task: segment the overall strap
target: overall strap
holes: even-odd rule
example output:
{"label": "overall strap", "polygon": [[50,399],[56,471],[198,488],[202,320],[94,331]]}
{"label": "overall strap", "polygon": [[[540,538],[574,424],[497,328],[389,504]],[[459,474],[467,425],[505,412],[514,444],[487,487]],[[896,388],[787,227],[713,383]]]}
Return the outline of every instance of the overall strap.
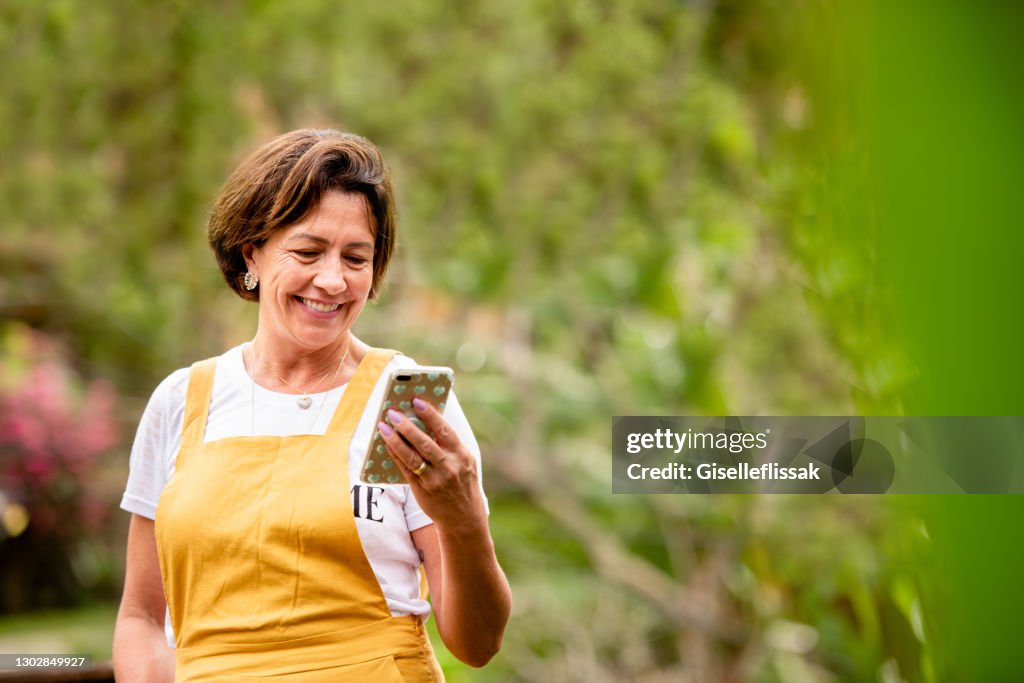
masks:
{"label": "overall strap", "polygon": [[372,348],[367,353],[358,366],[356,371],[346,387],[338,407],[327,430],[326,435],[339,435],[349,438],[353,434],[366,407],[373,389],[384,369],[397,352],[393,350]]}
{"label": "overall strap", "polygon": [[193,363],[190,371],[184,412],[181,445],[183,449],[195,447],[202,444],[204,436],[212,393],[217,358],[211,358]]}

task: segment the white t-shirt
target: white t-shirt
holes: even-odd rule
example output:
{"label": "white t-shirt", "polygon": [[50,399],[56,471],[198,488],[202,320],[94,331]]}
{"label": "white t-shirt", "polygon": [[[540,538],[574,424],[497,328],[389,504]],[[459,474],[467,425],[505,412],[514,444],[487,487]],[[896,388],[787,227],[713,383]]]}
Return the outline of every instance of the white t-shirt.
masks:
{"label": "white t-shirt", "polygon": [[[431,611],[428,602],[420,598],[418,568],[421,562],[409,532],[433,523],[420,507],[407,485],[375,486],[359,482],[359,472],[375,428],[376,411],[381,402],[390,370],[415,366],[413,359],[396,354],[386,367],[373,390],[350,444],[348,463],[357,533],[393,616],[419,615],[425,620]],[[204,443],[235,436],[284,436],[325,433],[346,385],[312,396],[312,405],[306,409],[299,408],[296,395],[273,392],[254,384],[244,368],[241,345],[226,351],[217,361]],[[129,477],[120,508],[154,520],[159,497],[173,474],[180,443],[189,371],[188,367],[171,373],[155,390],[142,416],[131,452]],[[446,402],[444,416],[480,465],[480,454],[477,442],[453,391]],[[169,618],[164,621],[169,643],[174,644]]]}

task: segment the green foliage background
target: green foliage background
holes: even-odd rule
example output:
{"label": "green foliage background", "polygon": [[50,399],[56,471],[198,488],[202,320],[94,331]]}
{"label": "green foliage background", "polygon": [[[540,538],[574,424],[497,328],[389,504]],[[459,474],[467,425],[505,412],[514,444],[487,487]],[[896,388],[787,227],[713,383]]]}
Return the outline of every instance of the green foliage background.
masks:
{"label": "green foliage background", "polygon": [[0,7],[0,58],[9,77],[0,86],[0,201],[4,216],[0,258],[0,323],[24,322],[66,340],[83,375],[112,378],[121,390],[125,424],[136,420],[150,391],[167,372],[251,337],[256,314],[223,286],[204,239],[205,213],[228,172],[246,152],[279,133],[296,127],[334,126],[364,134],[382,146],[397,179],[401,249],[382,301],[364,313],[356,331],[367,341],[458,369],[460,395],[482,444],[494,535],[514,590],[516,610],[501,656],[478,674],[444,659],[450,679],[537,681],[935,681],[944,676],[933,606],[944,591],[923,561],[927,530],[912,502],[875,498],[610,496],[607,418],[617,414],[892,414],[905,410],[913,376],[931,368],[913,361],[893,329],[903,283],[888,281],[879,258],[872,147],[865,144],[864,72],[856,42],[873,36],[847,7],[832,2],[506,2],[341,4],[334,2],[34,2],[11,0]]}

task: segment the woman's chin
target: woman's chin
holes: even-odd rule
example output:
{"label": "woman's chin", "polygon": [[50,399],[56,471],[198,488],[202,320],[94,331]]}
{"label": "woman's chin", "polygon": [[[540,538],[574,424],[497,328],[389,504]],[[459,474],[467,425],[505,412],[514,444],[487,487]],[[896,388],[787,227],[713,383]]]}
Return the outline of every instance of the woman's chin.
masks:
{"label": "woman's chin", "polygon": [[349,326],[334,325],[327,329],[319,327],[313,329],[299,330],[293,336],[297,345],[308,351],[315,351],[335,346],[339,343],[339,340],[346,336],[349,330]]}

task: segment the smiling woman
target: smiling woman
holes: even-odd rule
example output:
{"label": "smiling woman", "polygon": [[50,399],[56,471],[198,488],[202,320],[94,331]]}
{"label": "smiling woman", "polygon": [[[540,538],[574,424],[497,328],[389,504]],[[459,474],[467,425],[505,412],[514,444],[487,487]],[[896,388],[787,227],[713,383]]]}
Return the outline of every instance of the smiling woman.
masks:
{"label": "smiling woman", "polygon": [[[229,179],[209,218],[209,239],[228,285],[244,299],[259,302],[258,326],[252,341],[173,373],[155,390],[138,428],[122,507],[133,514],[128,539],[126,583],[113,644],[118,681],[232,681],[256,678],[289,681],[443,681],[422,623],[433,612],[444,644],[464,662],[482,666],[498,651],[510,610],[510,593],[490,539],[477,442],[453,393],[441,412],[414,400],[416,411],[435,439],[411,421],[394,417],[392,425],[376,424],[372,407],[382,402],[387,374],[415,363],[392,351],[370,348],[351,332],[367,300],[377,294],[392,253],[396,230],[390,177],[377,148],[364,138],[339,132],[302,130],[281,136],[243,163]],[[353,486],[372,437],[378,430],[408,485]],[[428,580],[433,606],[420,591],[420,569]]]}

